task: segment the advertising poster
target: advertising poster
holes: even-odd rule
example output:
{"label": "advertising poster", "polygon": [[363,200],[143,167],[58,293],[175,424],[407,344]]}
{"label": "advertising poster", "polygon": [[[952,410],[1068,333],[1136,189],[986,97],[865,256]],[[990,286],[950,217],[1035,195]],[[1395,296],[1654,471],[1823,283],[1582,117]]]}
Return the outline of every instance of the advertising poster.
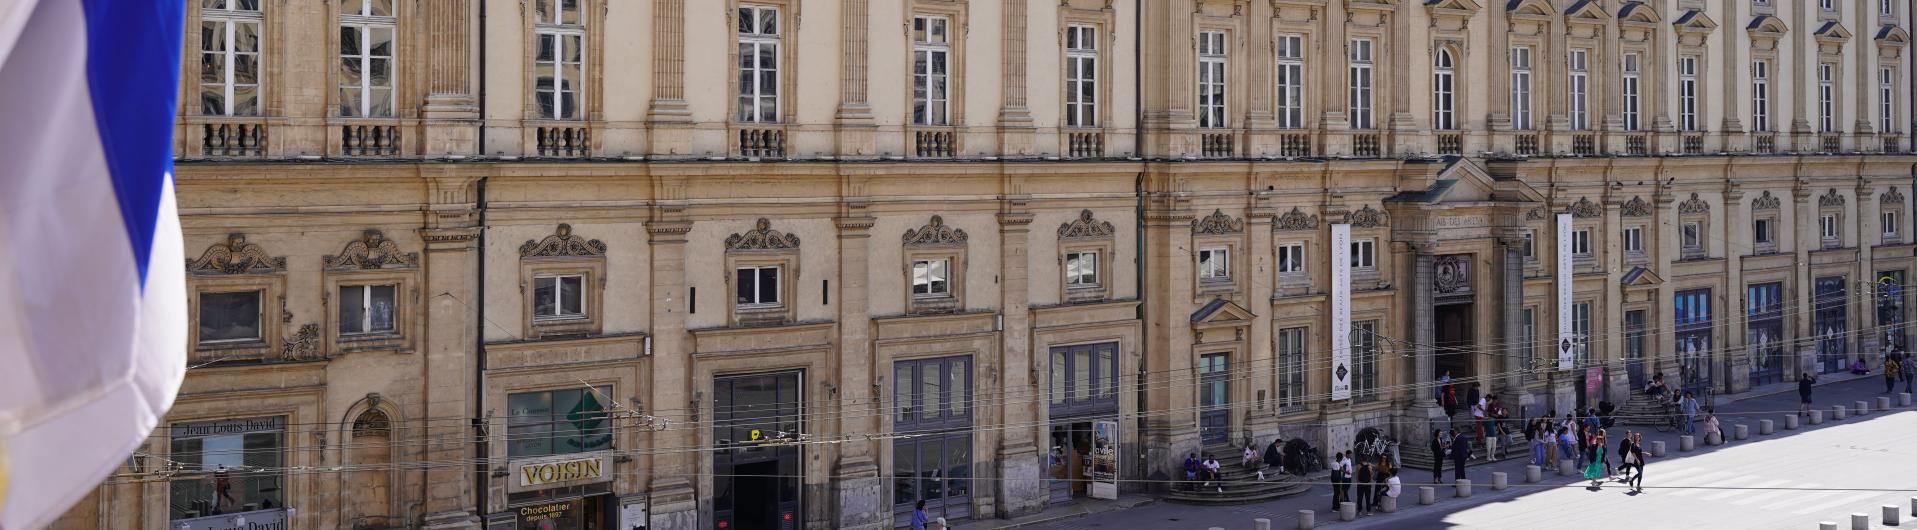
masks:
{"label": "advertising poster", "polygon": [[1118,453],[1118,423],[1114,421],[1095,421],[1093,424],[1094,432],[1091,455],[1091,471],[1089,475],[1091,482],[1090,497],[1102,499],[1118,499],[1117,471]]}
{"label": "advertising poster", "polygon": [[1351,226],[1347,224],[1332,224],[1331,229],[1331,260],[1332,282],[1331,291],[1332,393],[1331,400],[1337,401],[1350,399],[1352,387],[1350,302],[1351,296]]}
{"label": "advertising poster", "polygon": [[1556,296],[1558,331],[1557,349],[1559,370],[1569,370],[1573,368],[1575,345],[1579,338],[1574,336],[1572,306],[1574,275],[1572,256],[1572,215],[1568,213],[1556,214],[1556,243],[1554,249],[1556,260],[1555,270],[1557,291]]}

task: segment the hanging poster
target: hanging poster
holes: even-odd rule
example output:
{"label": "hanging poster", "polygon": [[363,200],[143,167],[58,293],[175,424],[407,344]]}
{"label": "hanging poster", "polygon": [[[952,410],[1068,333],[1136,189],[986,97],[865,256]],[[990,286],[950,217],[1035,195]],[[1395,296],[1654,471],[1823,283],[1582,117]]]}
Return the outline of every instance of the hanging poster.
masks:
{"label": "hanging poster", "polygon": [[1351,226],[1347,224],[1331,224],[1331,301],[1332,385],[1331,400],[1337,401],[1350,399],[1352,388],[1350,307],[1351,289]]}
{"label": "hanging poster", "polygon": [[1556,296],[1558,328],[1557,350],[1558,354],[1558,370],[1569,370],[1573,368],[1576,340],[1582,340],[1574,335],[1572,314],[1574,275],[1572,256],[1572,238],[1573,226],[1572,215],[1568,213],[1556,214],[1556,238],[1553,250],[1556,258],[1556,267],[1555,271],[1557,291]]}
{"label": "hanging poster", "polygon": [[1114,500],[1118,498],[1118,475],[1117,471],[1118,453],[1118,423],[1114,421],[1094,421],[1093,443],[1090,457],[1091,465],[1089,476],[1091,483],[1090,497],[1094,498]]}

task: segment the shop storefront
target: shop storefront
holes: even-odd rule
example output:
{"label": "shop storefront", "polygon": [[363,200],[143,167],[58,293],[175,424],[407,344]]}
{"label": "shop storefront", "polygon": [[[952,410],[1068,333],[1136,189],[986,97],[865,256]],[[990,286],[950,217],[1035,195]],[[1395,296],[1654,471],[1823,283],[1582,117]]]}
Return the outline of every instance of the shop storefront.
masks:
{"label": "shop storefront", "polygon": [[612,530],[617,522],[620,506],[609,490],[615,473],[612,460],[610,423],[603,396],[612,395],[610,386],[515,393],[509,395],[507,486],[507,511],[488,516],[488,530]]}
{"label": "shop storefront", "polygon": [[1908,340],[1904,325],[1905,315],[1903,298],[1904,270],[1878,271],[1876,295],[1877,322],[1882,334],[1879,339],[1883,341],[1882,352],[1908,352]]}
{"label": "shop storefront", "polygon": [[1101,474],[1094,469],[1096,432],[1094,422],[1098,420],[1116,420],[1119,412],[1118,386],[1117,342],[1053,347],[1050,352],[1049,409],[1051,418],[1047,472],[1051,503],[1064,502],[1091,494],[1093,476]]}
{"label": "shop storefront", "polygon": [[1676,292],[1674,307],[1676,354],[1678,362],[1680,389],[1702,395],[1706,388],[1712,388],[1714,371],[1713,350],[1712,290],[1707,288]]}
{"label": "shop storefront", "polygon": [[1754,387],[1783,382],[1785,360],[1783,283],[1771,282],[1747,286],[1746,303],[1746,335],[1745,340],[1748,356],[1750,386]]}
{"label": "shop storefront", "polygon": [[924,500],[928,515],[953,520],[971,515],[972,472],[972,398],[971,357],[967,355],[924,359],[903,360],[894,362],[895,403],[894,432],[902,435],[893,444],[894,491],[894,526],[907,526],[916,503]]}
{"label": "shop storefront", "polygon": [[792,530],[802,525],[802,445],[795,443],[803,432],[802,373],[796,372],[718,377],[714,382],[714,451],[712,477],[715,490],[713,524],[716,530],[746,530],[751,529]]}
{"label": "shop storefront", "polygon": [[170,448],[168,459],[176,463],[179,470],[169,482],[169,528],[196,530],[221,530],[229,528],[277,528],[273,526],[248,526],[282,524],[285,518],[285,444],[286,418],[282,416],[177,423],[169,428]]}
{"label": "shop storefront", "polygon": [[1814,329],[1817,339],[1815,371],[1821,373],[1837,373],[1845,371],[1848,367],[1849,350],[1847,312],[1847,293],[1846,278],[1841,275],[1816,278],[1814,296]]}

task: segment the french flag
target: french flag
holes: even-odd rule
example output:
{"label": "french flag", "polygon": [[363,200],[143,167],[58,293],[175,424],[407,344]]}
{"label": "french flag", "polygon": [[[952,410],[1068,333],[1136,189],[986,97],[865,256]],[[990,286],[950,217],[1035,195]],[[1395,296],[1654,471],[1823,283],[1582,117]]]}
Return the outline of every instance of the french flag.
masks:
{"label": "french flag", "polygon": [[181,232],[173,193],[172,136],[180,84],[184,0],[0,0],[0,529],[25,530],[46,527],[126,461],[126,457],[145,442],[173,402],[185,372],[186,309]]}

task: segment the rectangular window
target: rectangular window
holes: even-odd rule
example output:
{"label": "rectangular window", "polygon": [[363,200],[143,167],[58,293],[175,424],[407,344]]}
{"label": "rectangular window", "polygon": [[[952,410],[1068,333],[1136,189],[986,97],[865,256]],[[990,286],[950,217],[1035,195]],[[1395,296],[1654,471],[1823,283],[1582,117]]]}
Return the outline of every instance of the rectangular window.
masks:
{"label": "rectangular window", "polygon": [[955,427],[969,424],[971,410],[971,356],[956,356],[940,358],[895,361],[895,400],[898,412],[895,429],[902,431]]}
{"label": "rectangular window", "polygon": [[1848,293],[1847,277],[1842,276],[1815,277],[1812,332],[1815,339],[1820,373],[1844,372],[1849,362]]}
{"label": "rectangular window", "polygon": [[1307,328],[1298,327],[1281,329],[1278,333],[1279,377],[1278,403],[1281,410],[1298,408],[1306,405],[1306,334]]}
{"label": "rectangular window", "polygon": [[1698,97],[1697,56],[1681,56],[1678,60],[1679,88],[1679,128],[1684,131],[1699,131]]}
{"label": "rectangular window", "polygon": [[779,121],[780,105],[780,50],[781,42],[780,15],[777,7],[763,6],[740,6],[738,10],[738,84],[737,119],[742,122],[755,123],[775,123]]}
{"label": "rectangular window", "polygon": [[1572,130],[1585,130],[1589,128],[1589,81],[1588,50],[1582,49],[1572,49],[1567,60],[1569,71],[1570,124]]}
{"label": "rectangular window", "polygon": [[1572,310],[1573,335],[1576,342],[1574,352],[1574,367],[1582,368],[1590,365],[1590,354],[1592,338],[1592,319],[1593,303],[1588,301],[1574,303]]}
{"label": "rectangular window", "polygon": [[1884,211],[1881,215],[1881,224],[1882,234],[1887,238],[1894,238],[1898,236],[1900,227],[1899,211]]}
{"label": "rectangular window", "polygon": [[1818,65],[1818,92],[1819,128],[1820,132],[1830,133],[1836,131],[1835,103],[1836,89],[1834,80],[1836,65],[1826,63]]}
{"label": "rectangular window", "polygon": [[1511,100],[1510,104],[1512,128],[1516,130],[1528,130],[1533,127],[1532,116],[1532,72],[1531,49],[1527,46],[1516,46],[1511,48],[1510,62],[1511,70]]}
{"label": "rectangular window", "polygon": [[1449,49],[1440,46],[1434,58],[1433,95],[1433,128],[1439,130],[1450,130],[1456,128],[1455,111],[1455,77],[1456,67],[1454,58]]}
{"label": "rectangular window", "polygon": [[1760,60],[1751,62],[1752,90],[1752,119],[1754,132],[1770,132],[1770,99],[1768,79],[1769,67],[1768,61]]}
{"label": "rectangular window", "polygon": [[1697,391],[1711,385],[1713,372],[1712,365],[1713,334],[1712,289],[1704,288],[1677,292],[1674,298],[1675,354],[1679,361],[1678,378],[1681,390]]}
{"label": "rectangular window", "polygon": [[1300,242],[1284,243],[1278,247],[1278,266],[1280,274],[1289,275],[1303,275],[1306,271],[1305,243]]}
{"label": "rectangular window", "polygon": [[780,305],[780,266],[753,266],[736,268],[736,305],[740,308],[773,307]]}
{"label": "rectangular window", "polygon": [[1118,411],[1119,368],[1117,362],[1117,343],[1105,343],[1054,347],[1051,349],[1049,398],[1052,418]]}
{"label": "rectangular window", "polygon": [[1227,54],[1225,33],[1220,31],[1204,31],[1199,34],[1198,50],[1199,64],[1198,90],[1199,102],[1199,128],[1223,128],[1228,126],[1226,109],[1227,81]]}
{"label": "rectangular window", "polygon": [[339,115],[343,117],[392,117],[395,97],[394,88],[395,30],[396,22],[390,0],[376,0],[351,3],[343,10],[339,29],[340,59]]}
{"label": "rectangular window", "polygon": [[1774,232],[1773,225],[1775,221],[1769,218],[1757,219],[1753,221],[1753,241],[1756,243],[1774,243]]}
{"label": "rectangular window", "polygon": [[1622,86],[1624,127],[1626,131],[1636,131],[1641,130],[1641,93],[1640,80],[1641,59],[1638,53],[1624,53],[1622,71],[1623,71]]}
{"label": "rectangular window", "polygon": [[1523,236],[1523,244],[1522,255],[1526,260],[1536,260],[1535,245],[1535,234],[1526,231]]}
{"label": "rectangular window", "polygon": [[1536,345],[1538,337],[1536,323],[1536,308],[1527,307],[1522,310],[1522,322],[1521,326],[1522,342],[1520,349],[1522,365],[1525,369],[1524,373],[1529,374],[1529,369],[1534,367],[1536,363]]}
{"label": "rectangular window", "polygon": [[1894,70],[1890,68],[1880,68],[1879,99],[1880,120],[1879,133],[1895,133],[1898,129],[1895,124],[1895,117],[1894,110],[1896,95],[1896,75]]}
{"label": "rectangular window", "polygon": [[584,275],[555,275],[536,277],[534,281],[534,320],[551,320],[584,318]]}
{"label": "rectangular window", "polygon": [[1350,93],[1348,102],[1350,125],[1352,129],[1373,129],[1373,56],[1372,41],[1368,39],[1352,39],[1350,43],[1349,56],[1350,61],[1349,72]]}
{"label": "rectangular window", "polygon": [[1893,0],[1879,0],[1878,4],[1880,16],[1888,17],[1894,15],[1894,4]]}
{"label": "rectangular window", "polygon": [[1835,11],[1835,0],[1819,0],[1819,6],[1821,10],[1826,11]]}
{"label": "rectangular window", "polygon": [[255,116],[260,113],[261,83],[261,30],[263,18],[258,0],[203,0],[201,14],[200,98],[202,115]]}
{"label": "rectangular window", "polygon": [[263,292],[255,290],[236,292],[204,292],[199,294],[198,323],[199,343],[213,343],[256,340],[261,338],[260,329]]}
{"label": "rectangular window", "polygon": [[1702,223],[1697,221],[1687,221],[1682,224],[1681,243],[1684,248],[1692,250],[1697,250],[1702,248]]}
{"label": "rectangular window", "polygon": [[609,449],[612,436],[611,408],[606,405],[612,401],[612,387],[608,385],[508,394],[508,456],[521,457],[570,454]]}
{"label": "rectangular window", "polygon": [[339,291],[339,330],[342,335],[353,334],[391,332],[395,329],[395,307],[396,285],[359,285],[357,286],[340,286]]}
{"label": "rectangular window", "polygon": [[1227,249],[1217,248],[1219,249],[1203,249],[1199,251],[1199,276],[1201,280],[1221,280],[1229,278],[1229,253]]}
{"label": "rectangular window", "polygon": [[1828,240],[1838,239],[1839,235],[1839,227],[1837,221],[1837,216],[1833,214],[1825,214],[1820,216],[1819,223],[1820,234],[1821,238]]}
{"label": "rectangular window", "polygon": [[923,298],[946,297],[951,295],[948,266],[950,261],[943,259],[922,259],[913,261],[913,296]]}
{"label": "rectangular window", "polygon": [[1351,258],[1351,268],[1355,269],[1376,270],[1375,250],[1376,240],[1366,239],[1364,240],[1354,240],[1351,244],[1350,254]]}
{"label": "rectangular window", "polygon": [[[167,484],[171,520],[193,519],[220,514],[232,514],[271,507],[284,507],[287,478],[286,417],[275,416],[172,424],[168,427],[171,449],[165,456],[172,470]],[[183,522],[175,526],[189,528],[212,528],[221,526],[216,524],[190,524]]]}
{"label": "rectangular window", "polygon": [[1098,63],[1099,58],[1097,28],[1085,25],[1071,25],[1066,28],[1066,126],[1071,127],[1098,127],[1097,103]]}
{"label": "rectangular window", "polygon": [[1068,286],[1079,287],[1090,287],[1099,285],[1098,270],[1098,256],[1096,252],[1072,252],[1066,254],[1066,282]]}
{"label": "rectangular window", "polygon": [[913,123],[919,125],[949,125],[949,74],[951,47],[948,18],[938,16],[916,16],[914,20],[913,54],[914,58],[913,89]]}
{"label": "rectangular window", "polygon": [[1630,227],[1623,230],[1623,248],[1626,253],[1643,253],[1643,244],[1642,240],[1643,232],[1643,227]]}
{"label": "rectangular window", "polygon": [[583,46],[585,37],[584,12],[577,1],[541,2],[535,7],[536,15],[535,31],[537,40],[535,63],[535,95],[541,119],[574,120],[583,119],[584,115],[580,108],[584,98],[585,62],[586,52]]}
{"label": "rectangular window", "polygon": [[1277,60],[1276,77],[1278,110],[1277,114],[1278,128],[1297,129],[1304,128],[1304,113],[1305,59],[1304,38],[1300,35],[1279,35],[1276,40]]}
{"label": "rectangular window", "polygon": [[1352,391],[1355,401],[1367,401],[1377,399],[1379,375],[1379,353],[1378,332],[1379,323],[1376,319],[1352,323],[1350,343],[1352,362],[1354,369]]}
{"label": "rectangular window", "polygon": [[1592,242],[1591,238],[1592,234],[1590,229],[1578,229],[1572,232],[1571,247],[1571,251],[1573,255],[1581,258],[1588,258],[1592,256]]}

